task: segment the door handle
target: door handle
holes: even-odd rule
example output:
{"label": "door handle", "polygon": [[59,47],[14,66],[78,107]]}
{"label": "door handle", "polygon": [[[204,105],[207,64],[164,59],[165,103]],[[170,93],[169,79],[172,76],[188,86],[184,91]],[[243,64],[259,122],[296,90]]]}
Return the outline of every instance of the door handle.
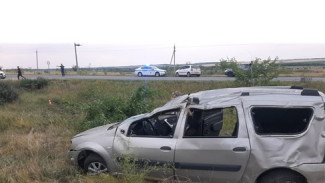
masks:
{"label": "door handle", "polygon": [[235,147],[233,150],[233,151],[238,152],[242,152],[246,151],[246,147]]}
{"label": "door handle", "polygon": [[159,149],[163,150],[168,151],[172,150],[171,147],[167,146],[163,146]]}

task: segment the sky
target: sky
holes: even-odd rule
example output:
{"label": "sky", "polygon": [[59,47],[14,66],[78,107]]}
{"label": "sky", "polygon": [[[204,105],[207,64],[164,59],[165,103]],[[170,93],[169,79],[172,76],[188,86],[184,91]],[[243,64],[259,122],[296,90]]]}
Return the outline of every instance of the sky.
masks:
{"label": "sky", "polygon": [[79,67],[125,66],[130,65],[157,64],[170,64],[174,44],[176,47],[176,64],[204,62],[216,62],[223,58],[234,58],[238,60],[247,61],[257,58],[265,59],[269,57],[282,59],[313,58],[325,58],[325,25],[324,21],[325,13],[323,9],[325,2],[321,0],[182,0],[27,0],[0,0],[0,65],[5,69],[15,68],[19,65],[24,68],[36,68],[38,63],[39,68],[53,68],[61,64],[70,67],[76,64],[74,42],[82,45],[76,47]]}

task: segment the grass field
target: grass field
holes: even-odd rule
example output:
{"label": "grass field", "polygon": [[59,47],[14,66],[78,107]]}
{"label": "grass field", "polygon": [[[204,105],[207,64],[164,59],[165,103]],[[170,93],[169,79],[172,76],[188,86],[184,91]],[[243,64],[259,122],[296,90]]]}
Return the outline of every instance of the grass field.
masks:
{"label": "grass field", "polygon": [[[0,183],[31,182],[48,182],[77,183],[84,182],[88,183],[103,182],[129,182],[129,179],[118,179],[108,175],[92,176],[86,176],[77,168],[69,164],[67,157],[67,153],[69,149],[71,137],[88,127],[81,126],[90,122],[103,118],[89,117],[93,109],[99,109],[103,101],[113,101],[116,106],[120,103],[126,105],[130,104],[130,100],[136,99],[135,95],[139,87],[145,88],[151,95],[142,95],[140,99],[146,102],[146,106],[145,110],[149,111],[156,107],[160,106],[167,102],[171,98],[172,92],[179,91],[184,94],[204,90],[231,87],[238,87],[232,82],[214,82],[210,81],[204,82],[164,81],[119,81],[97,80],[93,81],[73,80],[52,80],[44,89],[28,89],[19,87],[19,81],[2,81],[13,87],[19,96],[14,102],[1,105],[0,116]],[[316,88],[325,93],[325,82],[289,83],[278,82],[271,85],[299,85],[309,88]],[[125,116],[118,116],[114,118],[104,117],[105,122],[113,122],[112,119],[119,119]]]}

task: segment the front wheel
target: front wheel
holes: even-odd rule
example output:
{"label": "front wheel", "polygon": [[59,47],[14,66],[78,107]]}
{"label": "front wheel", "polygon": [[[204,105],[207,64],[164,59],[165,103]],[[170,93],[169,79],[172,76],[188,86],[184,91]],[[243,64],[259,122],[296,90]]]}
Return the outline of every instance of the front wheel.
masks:
{"label": "front wheel", "polygon": [[179,77],[179,73],[177,71],[176,76],[177,77]]}
{"label": "front wheel", "polygon": [[159,71],[158,73],[157,71],[155,74],[156,77],[159,77],[160,75]]}
{"label": "front wheel", "polygon": [[276,170],[274,171],[269,173],[260,178],[257,182],[258,183],[307,183],[306,179],[301,175],[298,173],[292,171],[286,170]]}
{"label": "front wheel", "polygon": [[142,77],[144,75],[140,72],[136,75],[138,75],[138,77]]}
{"label": "front wheel", "polygon": [[189,71],[187,74],[187,77],[190,77],[191,75]]}
{"label": "front wheel", "polygon": [[108,168],[105,161],[98,155],[96,154],[90,154],[86,159],[84,163],[84,169],[85,173],[92,175],[95,175],[108,172]]}

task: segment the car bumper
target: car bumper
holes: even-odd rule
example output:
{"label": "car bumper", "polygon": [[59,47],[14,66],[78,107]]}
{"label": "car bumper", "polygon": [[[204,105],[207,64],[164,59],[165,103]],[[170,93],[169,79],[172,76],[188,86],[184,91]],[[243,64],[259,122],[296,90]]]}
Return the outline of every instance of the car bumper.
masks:
{"label": "car bumper", "polygon": [[68,153],[68,157],[70,161],[70,163],[74,165],[78,165],[78,156],[80,151],[72,150],[71,149]]}
{"label": "car bumper", "polygon": [[308,183],[316,183],[325,182],[325,164],[301,164],[293,169],[299,172],[306,177]]}
{"label": "car bumper", "polygon": [[201,75],[201,72],[191,72],[192,75]]}

